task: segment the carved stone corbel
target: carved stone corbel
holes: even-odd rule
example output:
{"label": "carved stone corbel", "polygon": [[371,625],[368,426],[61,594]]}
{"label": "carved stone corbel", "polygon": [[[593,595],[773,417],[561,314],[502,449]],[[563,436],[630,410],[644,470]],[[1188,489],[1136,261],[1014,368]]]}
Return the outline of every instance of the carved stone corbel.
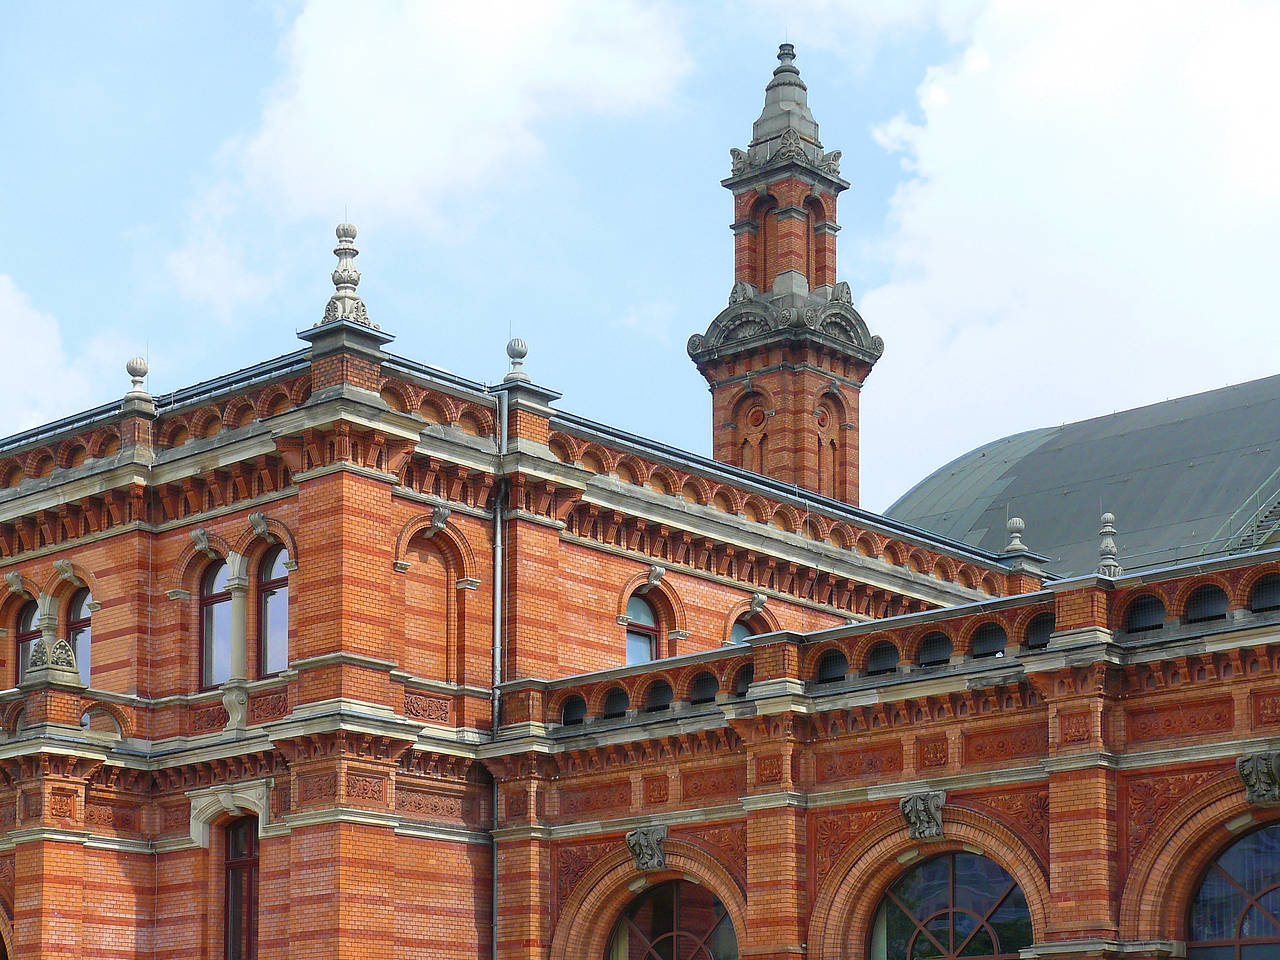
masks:
{"label": "carved stone corbel", "polygon": [[900,800],[900,810],[908,825],[910,838],[914,840],[925,840],[941,838],[943,834],[942,812],[945,801],[945,791],[929,791],[910,795]]}
{"label": "carved stone corbel", "polygon": [[658,826],[638,828],[625,834],[625,841],[635,860],[635,868],[641,872],[651,872],[666,869],[665,851],[663,846],[667,833],[667,826]]}
{"label": "carved stone corbel", "polygon": [[1268,751],[1240,756],[1236,762],[1237,773],[1244,785],[1246,793],[1246,803],[1257,806],[1280,806],[1280,751]]}
{"label": "carved stone corbel", "polygon": [[269,529],[266,518],[265,513],[261,511],[250,512],[248,518],[255,534],[268,542],[273,543],[279,540]]}
{"label": "carved stone corbel", "polygon": [[15,594],[21,594],[25,592],[23,587],[20,573],[17,571],[7,571],[4,576],[9,592]]}
{"label": "carved stone corbel", "polygon": [[654,564],[649,566],[646,581],[644,584],[637,588],[636,593],[643,594],[648,592],[658,585],[665,575],[666,571],[661,565]]}
{"label": "carved stone corbel", "polygon": [[190,536],[197,550],[212,559],[218,557],[217,553],[210,544],[208,532],[202,527],[197,527],[191,531]]}

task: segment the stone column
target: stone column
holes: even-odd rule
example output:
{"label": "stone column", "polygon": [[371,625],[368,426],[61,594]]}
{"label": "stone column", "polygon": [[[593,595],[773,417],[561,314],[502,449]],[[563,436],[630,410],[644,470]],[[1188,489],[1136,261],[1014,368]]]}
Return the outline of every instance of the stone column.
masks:
{"label": "stone column", "polygon": [[223,702],[228,714],[227,729],[243,729],[247,724],[247,597],[249,582],[247,557],[231,551],[226,558],[228,573],[228,589],[231,595],[231,630],[230,675],[228,681],[223,684]]}

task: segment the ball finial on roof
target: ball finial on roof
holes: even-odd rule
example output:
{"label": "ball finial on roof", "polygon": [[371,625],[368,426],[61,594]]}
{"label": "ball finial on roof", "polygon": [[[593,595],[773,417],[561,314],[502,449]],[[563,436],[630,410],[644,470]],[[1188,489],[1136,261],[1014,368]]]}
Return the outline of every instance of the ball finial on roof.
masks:
{"label": "ball finial on roof", "polygon": [[149,371],[149,365],[145,358],[137,355],[126,362],[126,370],[132,381],[131,389],[125,395],[126,399],[133,400],[144,400],[149,402],[151,398],[143,386],[143,382]]}
{"label": "ball finial on roof", "polygon": [[357,230],[355,226],[348,222],[343,222],[338,225],[335,230],[336,237],[340,240],[354,240],[357,235]]}
{"label": "ball finial on roof", "polygon": [[512,338],[506,346],[506,353],[511,362],[511,369],[504,379],[508,381],[517,380],[526,380],[531,379],[523,372],[523,362],[528,354],[528,346],[525,340],[518,338]]}
{"label": "ball finial on roof", "polygon": [[1027,553],[1028,549],[1021,540],[1021,536],[1026,527],[1025,521],[1020,517],[1015,516],[1009,518],[1006,523],[1006,528],[1009,535],[1009,542],[1004,553]]}

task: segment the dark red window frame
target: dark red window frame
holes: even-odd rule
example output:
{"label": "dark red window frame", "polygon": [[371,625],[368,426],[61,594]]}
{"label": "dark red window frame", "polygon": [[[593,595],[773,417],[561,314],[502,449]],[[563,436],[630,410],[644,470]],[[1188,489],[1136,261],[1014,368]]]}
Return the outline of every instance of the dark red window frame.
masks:
{"label": "dark red window frame", "polygon": [[[77,668],[84,683],[90,686],[92,665],[92,630],[91,625],[92,613],[88,606],[92,599],[90,591],[86,588],[82,588],[72,596],[68,609],[67,638],[75,653]],[[81,633],[83,632],[85,642],[82,656]],[[78,611],[81,616],[74,616]]]}
{"label": "dark red window frame", "polygon": [[258,834],[256,817],[243,817],[229,823],[224,831],[225,853],[224,900],[224,960],[257,960],[258,896]]}
{"label": "dark red window frame", "polygon": [[[209,590],[217,581],[219,572],[226,569],[226,561],[219,560],[210,566],[202,576],[199,603],[199,633],[198,656],[199,681],[201,689],[212,689],[220,685],[221,681],[207,682],[206,676],[207,662],[206,648],[209,640],[209,621],[212,607],[225,602],[228,606],[228,616],[230,612],[231,594],[229,589],[214,591]],[[229,648],[230,640],[229,634],[226,640]]]}
{"label": "dark red window frame", "polygon": [[[267,677],[277,675],[281,670],[268,670],[268,642],[283,642],[287,652],[289,641],[287,620],[289,601],[289,576],[286,568],[283,576],[267,579],[281,557],[287,562],[288,556],[284,546],[276,546],[263,555],[259,570],[258,625],[258,672],[260,677]],[[274,597],[283,601],[286,613],[285,637],[281,638],[272,638],[269,634],[268,601]]]}
{"label": "dark red window frame", "polygon": [[[15,685],[20,684],[24,678],[29,657],[31,644],[42,635],[39,627],[38,606],[35,600],[30,600],[19,609],[17,617],[17,627],[15,641]],[[29,617],[30,626],[24,631],[23,624]]]}

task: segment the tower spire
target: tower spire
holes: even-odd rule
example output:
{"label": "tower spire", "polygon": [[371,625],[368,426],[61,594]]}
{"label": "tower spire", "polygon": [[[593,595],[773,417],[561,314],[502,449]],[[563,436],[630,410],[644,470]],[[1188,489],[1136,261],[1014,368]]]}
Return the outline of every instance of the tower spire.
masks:
{"label": "tower spire", "polygon": [[359,272],[354,266],[354,259],[359,253],[353,242],[357,234],[356,226],[344,221],[338,225],[335,231],[338,242],[333,252],[340,262],[331,275],[336,290],[326,305],[323,317],[315,326],[339,320],[347,320],[377,329],[377,325],[370,322],[365,304],[356,292],[361,277]]}

